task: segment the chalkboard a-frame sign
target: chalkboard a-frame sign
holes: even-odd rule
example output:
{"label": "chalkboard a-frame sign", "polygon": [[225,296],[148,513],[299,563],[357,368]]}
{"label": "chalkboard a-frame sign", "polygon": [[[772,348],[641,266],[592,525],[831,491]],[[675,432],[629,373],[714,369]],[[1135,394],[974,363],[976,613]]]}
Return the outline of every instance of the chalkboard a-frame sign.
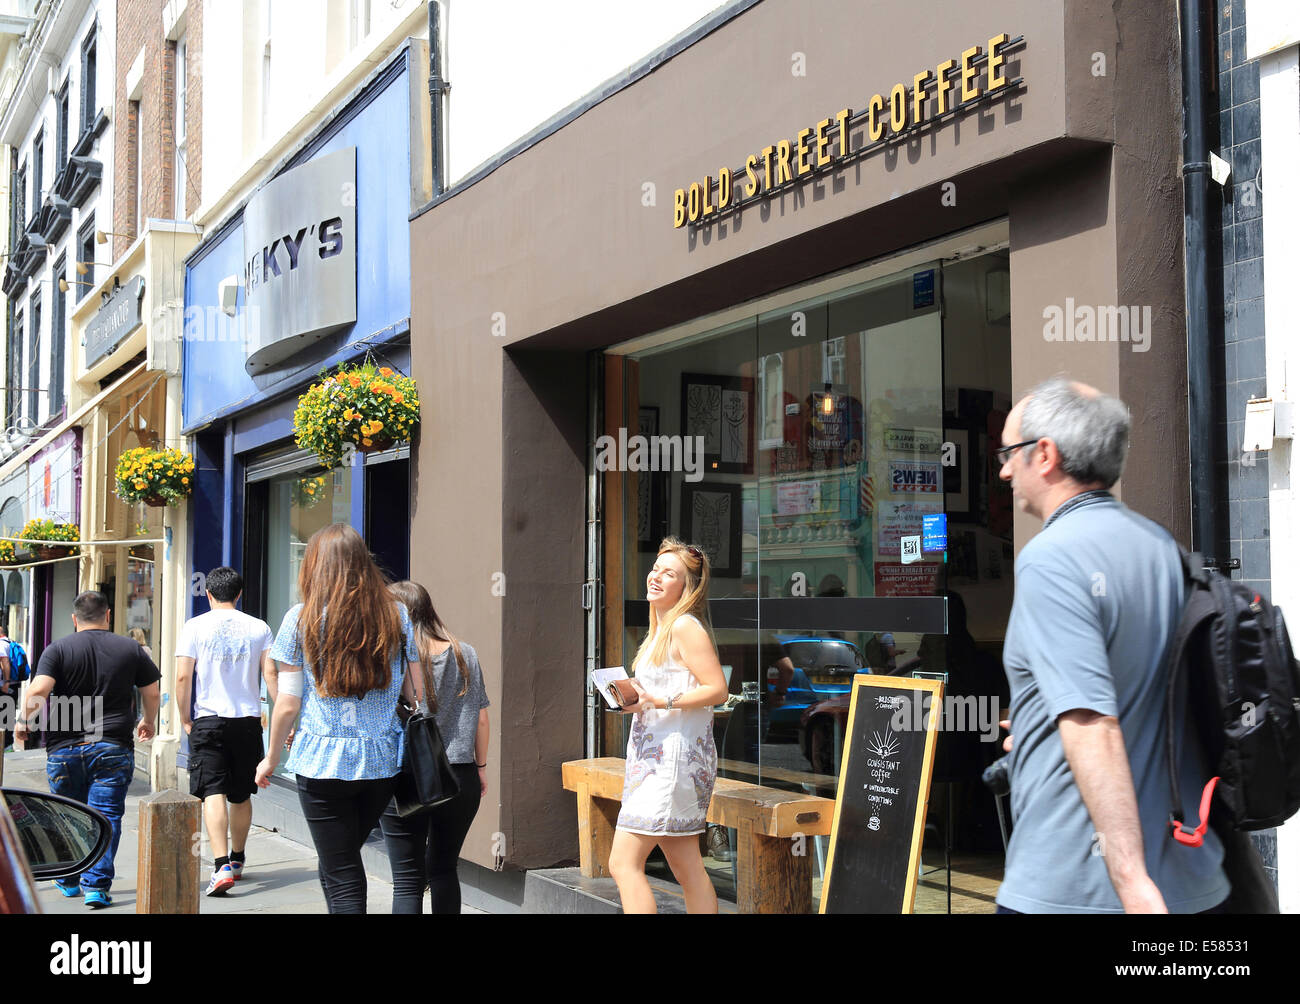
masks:
{"label": "chalkboard a-frame sign", "polygon": [[854,681],[820,913],[912,913],[942,701],[942,682],[938,680],[860,675]]}

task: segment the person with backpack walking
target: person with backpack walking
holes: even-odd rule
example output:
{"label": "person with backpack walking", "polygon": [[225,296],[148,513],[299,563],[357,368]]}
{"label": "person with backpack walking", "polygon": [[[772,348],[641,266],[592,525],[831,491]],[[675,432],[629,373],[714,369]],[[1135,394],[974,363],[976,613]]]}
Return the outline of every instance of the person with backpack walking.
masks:
{"label": "person with backpack walking", "polygon": [[246,841],[252,822],[251,795],[257,791],[254,775],[263,756],[260,681],[270,668],[270,651],[274,637],[268,624],[236,608],[245,582],[235,569],[223,566],[212,570],[205,578],[209,611],[185,622],[176,647],[177,666],[176,701],[190,747],[190,793],[203,801],[203,817],[214,857],[213,871],[205,895],[222,897],[244,875]]}
{"label": "person with backpack walking", "polygon": [[[5,624],[0,621],[0,696],[8,699],[4,714],[7,725],[17,716],[18,706],[22,683],[30,678],[30,664],[25,650],[22,645],[8,637]],[[14,732],[6,727],[0,751],[6,750],[13,744]]]}
{"label": "person with backpack walking", "polygon": [[[1123,472],[1131,421],[1124,403],[1085,385],[1057,377],[1037,386],[1016,405],[1005,422],[998,458],[1019,510],[1043,522],[1043,530],[1024,546],[1015,564],[1015,596],[1003,653],[1011,690],[1009,757],[1010,794],[1014,825],[997,900],[999,913],[1214,912],[1229,896],[1221,842],[1212,831],[1196,849],[1179,844],[1170,835],[1169,730],[1165,713],[1168,650],[1183,611],[1186,582],[1178,545],[1166,530],[1123,506],[1109,491]],[[1209,773],[1196,744],[1186,742],[1178,773],[1183,802],[1196,803]],[[1175,728],[1188,729],[1187,714],[1178,714]]]}
{"label": "person with backpack walking", "polygon": [[406,607],[392,597],[360,534],[346,523],[335,523],[316,532],[309,540],[297,580],[302,602],[287,611],[270,652],[276,663],[278,693],[272,713],[268,752],[256,768],[255,783],[265,789],[300,710],[303,715],[286,766],[295,773],[300,803],[319,858],[319,877],[329,913],[366,913],[367,883],[360,850],[393,796],[402,760],[402,731],[398,717],[398,693],[415,702],[408,678],[420,672],[420,652]]}
{"label": "person with backpack walking", "polygon": [[[51,792],[86,804],[108,818],[112,827],[109,849],[78,878],[56,880],[59,891],[68,899],[82,892],[85,906],[96,910],[112,905],[110,890],[115,874],[114,861],[120,838],[127,790],[135,773],[133,738],[146,741],[154,737],[160,701],[160,671],[133,639],[111,632],[108,598],[98,591],[85,591],[75,598],[72,615],[75,632],[59,639],[44,650],[23,702],[23,716],[17,720],[17,738],[26,740],[29,724],[42,719],[47,735],[46,773]],[[145,712],[137,724],[134,695],[138,687]]]}
{"label": "person with backpack walking", "polygon": [[[427,663],[435,687],[431,702],[448,758],[459,785],[458,796],[426,812],[402,818],[391,803],[380,820],[393,872],[393,914],[421,914],[425,887],[430,889],[432,914],[460,914],[461,896],[457,868],[462,845],[487,789],[486,769],[489,734],[488,701],[475,649],[450,633],[437,615],[427,590],[416,582],[404,581],[391,584],[388,591],[408,609],[421,659]],[[422,698],[422,675],[413,677],[417,698]]]}

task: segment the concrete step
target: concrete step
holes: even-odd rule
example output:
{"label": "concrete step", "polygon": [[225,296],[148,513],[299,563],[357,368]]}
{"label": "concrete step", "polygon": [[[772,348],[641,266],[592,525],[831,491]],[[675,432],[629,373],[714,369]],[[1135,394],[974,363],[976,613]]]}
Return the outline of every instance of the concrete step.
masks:
{"label": "concrete step", "polygon": [[[524,887],[524,896],[521,912],[553,914],[618,914],[622,912],[616,884],[612,878],[591,878],[583,876],[577,866],[527,871]],[[686,912],[684,898],[680,887],[673,882],[650,875],[649,879],[659,913],[682,914]],[[737,912],[734,903],[719,900],[719,913],[732,914]]]}

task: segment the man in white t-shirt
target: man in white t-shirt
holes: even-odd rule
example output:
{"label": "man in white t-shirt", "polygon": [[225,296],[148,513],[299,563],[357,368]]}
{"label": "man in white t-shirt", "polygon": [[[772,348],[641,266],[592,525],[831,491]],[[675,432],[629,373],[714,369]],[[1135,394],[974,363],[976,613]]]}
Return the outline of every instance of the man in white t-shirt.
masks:
{"label": "man in white t-shirt", "polygon": [[[186,621],[177,644],[177,702],[190,745],[190,794],[202,799],[205,824],[214,854],[214,870],[205,894],[220,897],[243,875],[246,842],[252,819],[250,796],[258,790],[253,778],[263,755],[260,682],[270,666],[270,651],[275,638],[268,624],[235,608],[243,589],[243,577],[231,567],[220,567],[207,574],[206,588],[210,611]],[[191,690],[193,694],[193,716],[191,721]]]}

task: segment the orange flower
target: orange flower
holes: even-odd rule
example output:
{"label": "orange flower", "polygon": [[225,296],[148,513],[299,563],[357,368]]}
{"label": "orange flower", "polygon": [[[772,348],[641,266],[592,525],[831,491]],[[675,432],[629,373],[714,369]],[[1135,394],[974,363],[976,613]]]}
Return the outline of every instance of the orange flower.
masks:
{"label": "orange flower", "polygon": [[392,368],[386,367],[381,367],[379,370],[380,375],[386,378],[392,376],[393,372]]}
{"label": "orange flower", "polygon": [[393,399],[395,403],[400,404],[404,403],[404,395],[400,392],[395,392],[393,395]]}
{"label": "orange flower", "polygon": [[368,438],[363,438],[362,443],[364,446],[369,447],[373,445],[372,439]]}
{"label": "orange flower", "polygon": [[355,374],[351,374],[348,379],[351,386],[355,389],[359,387],[361,383],[361,378]]}

